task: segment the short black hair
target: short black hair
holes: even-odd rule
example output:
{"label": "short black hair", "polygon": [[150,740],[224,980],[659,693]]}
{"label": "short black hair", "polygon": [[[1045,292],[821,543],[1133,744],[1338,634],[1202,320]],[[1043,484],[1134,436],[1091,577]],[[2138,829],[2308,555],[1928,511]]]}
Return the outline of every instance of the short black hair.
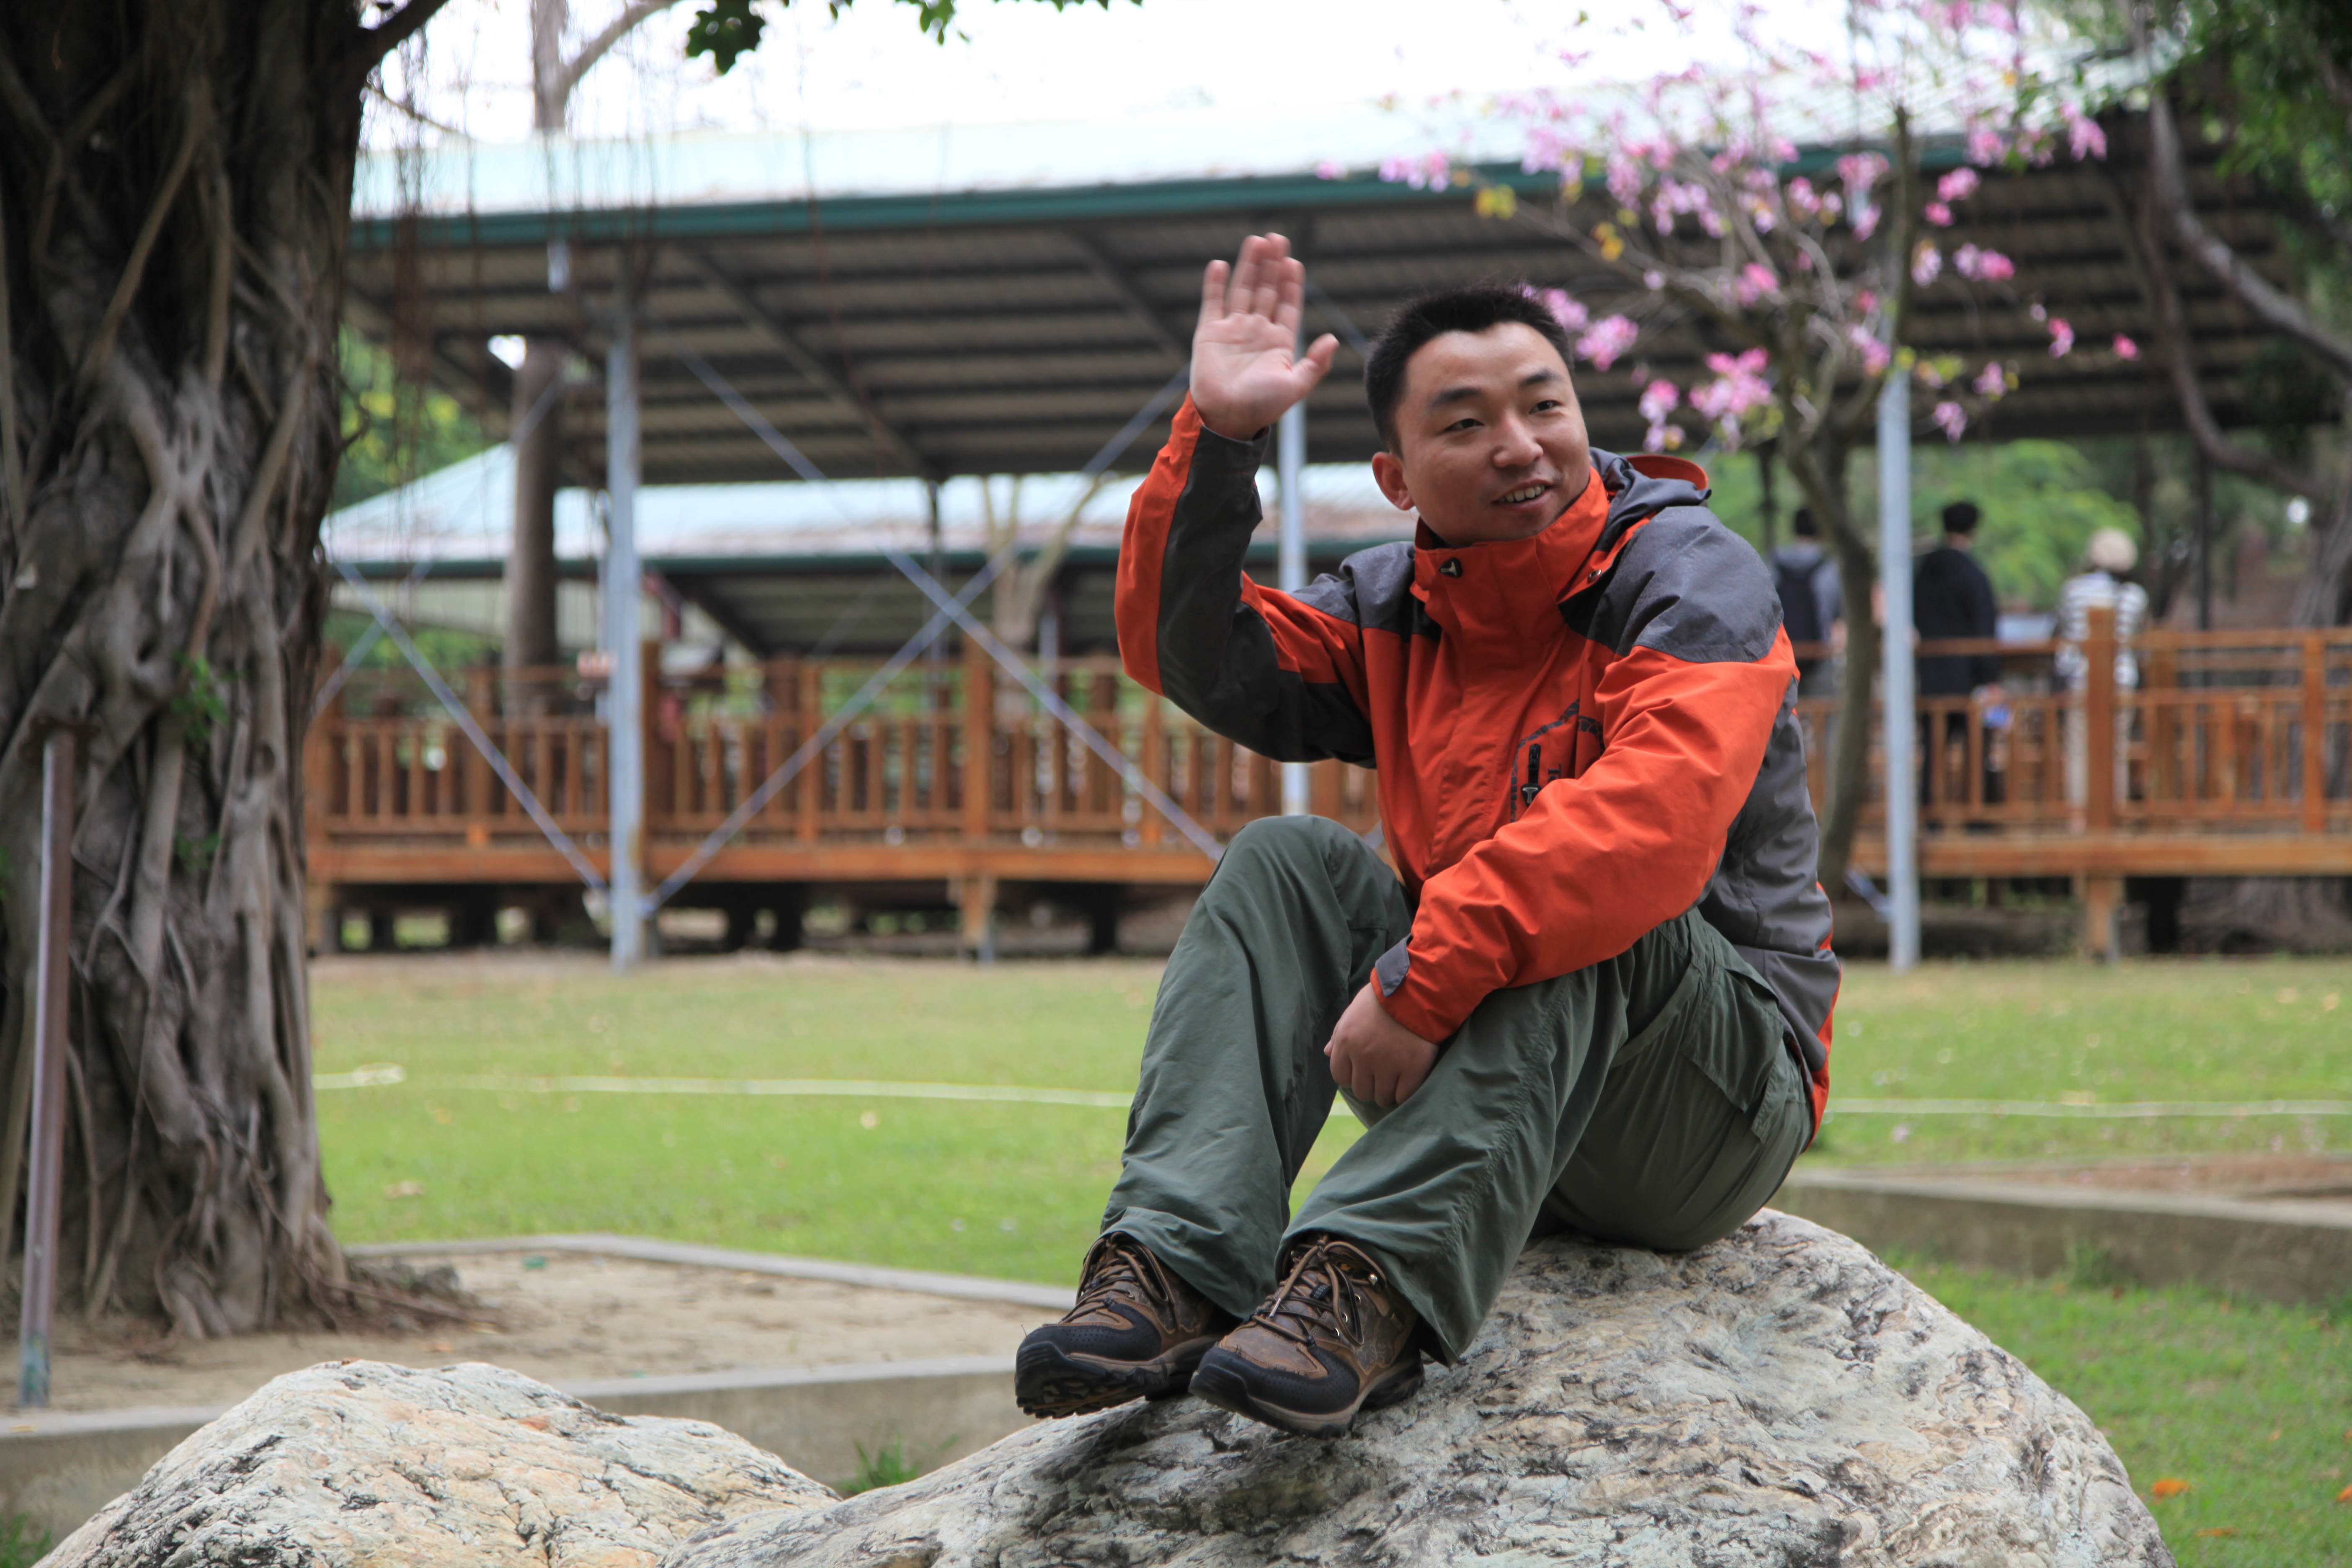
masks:
{"label": "short black hair", "polygon": [[1791,521],[1791,531],[1796,538],[1811,539],[1820,537],[1818,524],[1810,508],[1801,506],[1794,511]]}
{"label": "short black hair", "polygon": [[1979,506],[1968,500],[1959,500],[1948,505],[1941,511],[1942,529],[1948,535],[1972,536],[1977,528],[1980,515]]}
{"label": "short black hair", "polygon": [[1397,449],[1395,417],[1411,357],[1433,339],[1447,332],[1478,333],[1501,324],[1517,322],[1532,328],[1558,350],[1564,363],[1573,363],[1572,345],[1567,331],[1551,310],[1523,286],[1486,284],[1444,290],[1421,296],[1402,308],[1375,342],[1366,363],[1365,382],[1368,404],[1385,447]]}

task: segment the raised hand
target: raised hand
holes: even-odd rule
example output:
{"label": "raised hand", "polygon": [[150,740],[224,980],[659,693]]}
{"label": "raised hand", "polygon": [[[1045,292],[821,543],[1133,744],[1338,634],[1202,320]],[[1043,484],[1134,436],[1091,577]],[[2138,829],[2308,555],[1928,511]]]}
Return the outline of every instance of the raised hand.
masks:
{"label": "raised hand", "polygon": [[1278,234],[1246,237],[1234,264],[1213,260],[1204,270],[1202,306],[1192,345],[1191,394],[1195,405],[1208,428],[1235,439],[1251,439],[1308,394],[1330,368],[1338,341],[1328,333],[1318,338],[1302,356],[1296,351],[1304,298],[1304,266],[1290,255],[1287,239]]}

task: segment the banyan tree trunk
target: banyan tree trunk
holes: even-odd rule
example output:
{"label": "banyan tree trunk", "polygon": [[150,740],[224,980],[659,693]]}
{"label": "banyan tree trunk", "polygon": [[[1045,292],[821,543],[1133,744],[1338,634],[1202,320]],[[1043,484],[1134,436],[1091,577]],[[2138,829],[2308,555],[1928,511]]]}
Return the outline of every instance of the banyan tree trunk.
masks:
{"label": "banyan tree trunk", "polygon": [[415,6],[363,28],[360,0],[11,0],[0,8],[0,1058],[6,1100],[0,1196],[11,1257],[17,1250],[37,910],[42,718],[85,722],[73,879],[71,1043],[60,1279],[67,1310],[139,1313],[194,1337],[233,1333],[334,1310],[346,1276],[327,1221],[310,1082],[299,759],[325,600],[318,537],[339,451],[335,337],[362,85],[384,48],[423,19]]}

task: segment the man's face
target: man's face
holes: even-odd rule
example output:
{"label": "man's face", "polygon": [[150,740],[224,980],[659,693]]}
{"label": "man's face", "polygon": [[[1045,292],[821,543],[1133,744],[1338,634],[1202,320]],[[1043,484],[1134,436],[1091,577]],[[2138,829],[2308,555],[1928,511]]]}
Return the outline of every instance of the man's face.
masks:
{"label": "man's face", "polygon": [[1581,493],[1592,476],[1588,436],[1565,362],[1541,333],[1520,322],[1506,322],[1479,332],[1445,332],[1424,344],[1409,359],[1395,416],[1396,449],[1374,456],[1374,475],[1384,494],[1402,510],[1416,510],[1430,528],[1451,545],[1529,537],[1550,526]]}

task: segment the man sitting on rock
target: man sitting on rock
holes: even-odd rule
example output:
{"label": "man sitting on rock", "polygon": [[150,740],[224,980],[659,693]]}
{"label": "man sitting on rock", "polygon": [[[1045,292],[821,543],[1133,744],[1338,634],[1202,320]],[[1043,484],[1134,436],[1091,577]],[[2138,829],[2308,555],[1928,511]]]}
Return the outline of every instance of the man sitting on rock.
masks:
{"label": "man sitting on rock", "polygon": [[[1377,765],[1382,824],[1396,871],[1358,835],[1318,816],[1260,820],[1237,834],[1189,919],[1160,984],[1118,1181],[1072,1312],[1026,1337],[1016,1363],[1022,1406],[1047,1417],[1184,1393],[1292,1432],[1331,1436],[1419,1388],[1424,1351],[1450,1363],[1469,1345],[1512,1262],[1538,1224],[1646,1248],[1692,1249],[1732,1232],[1770,1196],[1818,1124],[1837,975],[1793,696],[1796,672],[1770,573],[1706,507],[1705,473],[1688,461],[1591,451],[1557,320],[1521,289],[1456,289],[1407,306],[1372,350],[1366,374],[1382,494],[1418,517],[1415,541],[1363,550],[1295,596],[1265,590],[1243,574],[1268,431],[1329,369],[1332,337],[1297,355],[1305,271],[1278,235],[1207,268],[1188,402],[1130,510],[1118,574],[1118,622],[1126,669],[1213,730],[1271,757]],[[1367,1128],[1292,1217],[1287,1199],[1338,1089]]]}

